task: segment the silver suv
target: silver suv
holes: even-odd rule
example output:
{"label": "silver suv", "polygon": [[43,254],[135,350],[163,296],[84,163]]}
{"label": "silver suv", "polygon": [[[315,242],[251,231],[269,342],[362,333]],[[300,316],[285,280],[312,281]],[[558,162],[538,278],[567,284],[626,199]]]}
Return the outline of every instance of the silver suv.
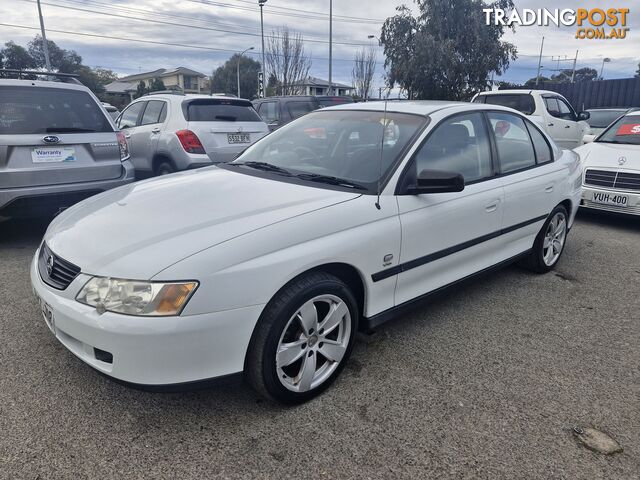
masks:
{"label": "silver suv", "polygon": [[119,128],[124,132],[130,146],[131,156],[138,178],[168,174],[176,171],[202,167],[233,160],[246,148],[269,133],[268,125],[258,116],[250,101],[222,96],[188,95],[172,92],[157,92],[137,99],[122,112],[116,122]]}
{"label": "silver suv", "polygon": [[113,122],[98,100],[89,89],[81,85],[51,81],[0,79],[0,217],[22,217],[54,214],[94,194],[134,181],[134,169],[130,162],[127,143],[123,134],[117,131]]}

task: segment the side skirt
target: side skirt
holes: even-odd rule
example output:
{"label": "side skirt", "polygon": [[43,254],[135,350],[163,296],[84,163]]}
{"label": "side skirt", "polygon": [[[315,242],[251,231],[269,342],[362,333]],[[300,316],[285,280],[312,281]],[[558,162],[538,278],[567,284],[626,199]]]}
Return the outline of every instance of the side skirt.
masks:
{"label": "side skirt", "polygon": [[530,254],[532,250],[527,251],[465,277],[401,304],[368,318],[363,318],[362,327],[365,331],[372,331],[384,324],[394,319],[398,316],[439,297],[453,287],[460,286],[473,280],[488,274],[494,272],[514,263]]}

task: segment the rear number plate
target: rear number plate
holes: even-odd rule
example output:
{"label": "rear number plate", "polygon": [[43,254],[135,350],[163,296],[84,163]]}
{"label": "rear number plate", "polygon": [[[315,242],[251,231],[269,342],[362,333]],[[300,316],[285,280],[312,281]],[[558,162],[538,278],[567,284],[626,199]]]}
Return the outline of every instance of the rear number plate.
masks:
{"label": "rear number plate", "polygon": [[628,207],[628,196],[624,195],[604,193],[594,193],[592,198],[593,202],[600,204],[617,206],[622,207]]}
{"label": "rear number plate", "polygon": [[250,134],[246,133],[237,133],[235,134],[228,134],[228,143],[230,144],[251,143]]}
{"label": "rear number plate", "polygon": [[75,149],[71,147],[37,147],[32,149],[31,154],[33,163],[50,163],[71,162],[76,161]]}

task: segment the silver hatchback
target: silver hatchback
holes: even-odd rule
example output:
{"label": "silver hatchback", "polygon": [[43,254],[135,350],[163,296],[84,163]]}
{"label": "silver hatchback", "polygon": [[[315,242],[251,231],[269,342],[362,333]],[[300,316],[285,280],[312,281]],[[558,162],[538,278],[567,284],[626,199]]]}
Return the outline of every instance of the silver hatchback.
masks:
{"label": "silver hatchback", "polygon": [[187,95],[176,92],[157,92],[137,99],[123,110],[116,123],[125,134],[130,146],[131,156],[138,178],[159,175],[232,161],[249,146],[269,133],[269,129],[248,100],[219,96]]}
{"label": "silver hatchback", "polygon": [[92,195],[134,181],[134,170],[130,162],[126,140],[121,132],[117,132],[114,124],[98,100],[89,89],[81,85],[49,81],[0,79],[0,217],[22,217],[54,214]]}

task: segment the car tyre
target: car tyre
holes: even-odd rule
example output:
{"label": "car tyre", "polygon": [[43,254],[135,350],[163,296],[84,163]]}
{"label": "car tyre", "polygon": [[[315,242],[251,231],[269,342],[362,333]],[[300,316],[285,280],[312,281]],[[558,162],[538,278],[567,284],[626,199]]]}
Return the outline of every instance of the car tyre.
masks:
{"label": "car tyre", "polygon": [[170,174],[175,172],[176,170],[171,161],[166,160],[162,160],[157,166],[155,170],[156,177],[157,176],[161,176]]}
{"label": "car tyre", "polygon": [[350,288],[338,278],[325,272],[313,272],[297,278],[282,288],[266,306],[255,329],[249,346],[245,367],[246,378],[252,387],[262,396],[270,400],[287,404],[299,404],[314,398],[328,388],[339,375],[351,354],[358,326],[359,314],[358,304]]}
{"label": "car tyre", "polygon": [[537,236],[530,254],[520,264],[530,270],[541,274],[546,273],[554,269],[563,253],[568,233],[568,228],[569,216],[565,207],[560,204],[551,212]]}

